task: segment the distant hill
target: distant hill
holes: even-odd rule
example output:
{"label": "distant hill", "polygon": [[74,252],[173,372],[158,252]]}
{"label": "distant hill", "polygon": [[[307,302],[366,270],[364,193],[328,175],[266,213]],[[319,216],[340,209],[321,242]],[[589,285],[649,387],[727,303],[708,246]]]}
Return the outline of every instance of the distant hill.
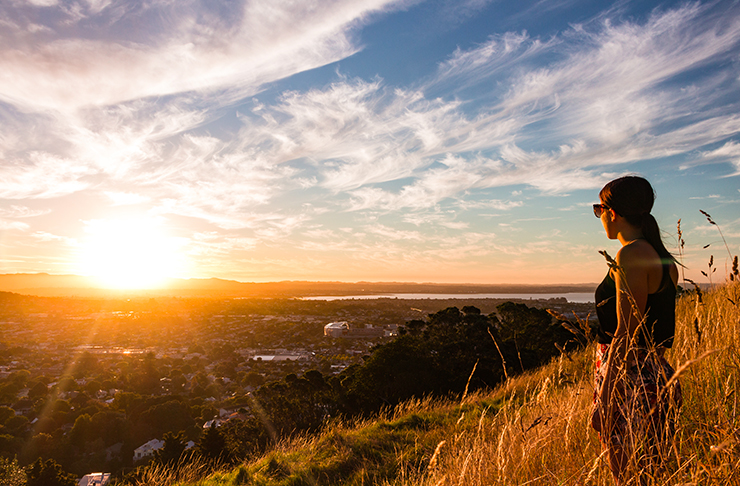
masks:
{"label": "distant hill", "polygon": [[546,293],[591,292],[596,284],[550,285],[494,284],[452,284],[396,282],[329,282],[289,281],[258,283],[252,282],[241,282],[216,278],[202,279],[169,279],[165,287],[160,289],[128,290],[116,290],[101,288],[94,278],[74,275],[53,275],[41,273],[37,274],[0,274],[0,290],[30,295],[51,296],[113,297],[151,295],[156,296],[211,297],[304,297],[326,295],[365,295],[399,293],[437,293],[460,294],[495,293]]}

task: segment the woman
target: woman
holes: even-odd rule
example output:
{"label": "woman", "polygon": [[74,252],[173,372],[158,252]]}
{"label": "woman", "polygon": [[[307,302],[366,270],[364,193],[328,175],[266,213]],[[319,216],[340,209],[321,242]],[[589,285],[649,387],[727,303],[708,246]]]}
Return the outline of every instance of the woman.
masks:
{"label": "woman", "polygon": [[594,204],[594,214],[600,218],[609,239],[618,239],[622,245],[610,270],[595,292],[599,329],[596,356],[596,385],[592,425],[598,432],[608,455],[610,468],[618,485],[639,477],[640,484],[659,468],[670,446],[676,413],[681,404],[680,388],[675,380],[670,387],[666,387],[674,372],[663,356],[666,349],[672,346],[675,327],[675,299],[678,274],[674,259],[662,243],[657,222],[650,213],[655,197],[650,183],[642,177],[626,176],[609,182],[600,192],[601,204]]}

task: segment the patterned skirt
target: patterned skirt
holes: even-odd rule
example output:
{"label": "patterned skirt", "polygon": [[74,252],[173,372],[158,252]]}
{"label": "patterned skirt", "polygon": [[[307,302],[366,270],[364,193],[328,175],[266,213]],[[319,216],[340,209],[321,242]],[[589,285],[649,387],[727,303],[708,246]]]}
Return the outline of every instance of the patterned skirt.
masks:
{"label": "patterned skirt", "polygon": [[[667,387],[669,381],[675,372],[665,358],[654,351],[639,349],[635,363],[627,367],[618,378],[613,397],[615,407],[611,431],[600,431],[599,436],[604,446],[617,445],[637,452],[641,450],[646,454],[664,456],[673,436],[678,413],[682,402],[681,387],[677,380]],[[601,407],[598,396],[604,381],[610,344],[596,344],[594,410]]]}

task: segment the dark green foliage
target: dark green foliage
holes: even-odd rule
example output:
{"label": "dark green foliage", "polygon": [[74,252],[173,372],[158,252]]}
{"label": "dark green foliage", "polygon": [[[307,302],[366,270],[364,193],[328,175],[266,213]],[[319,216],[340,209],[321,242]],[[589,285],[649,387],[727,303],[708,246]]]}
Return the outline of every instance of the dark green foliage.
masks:
{"label": "dark green foliage", "polygon": [[61,465],[50,459],[43,461],[39,458],[30,466],[26,468],[27,482],[27,486],[76,486],[77,482],[75,476],[63,470]]}
{"label": "dark green foliage", "polygon": [[[393,405],[409,398],[432,394],[461,393],[467,388],[471,390],[483,387],[492,387],[504,378],[501,353],[507,362],[509,373],[532,368],[544,363],[559,352],[557,346],[564,346],[573,336],[551,317],[546,311],[508,302],[497,307],[501,320],[495,315],[485,316],[475,306],[464,306],[462,313],[457,307],[450,307],[430,315],[427,321],[413,320],[408,322],[396,340],[376,347],[363,364],[348,368],[341,376],[341,387],[346,413],[373,412],[384,404]],[[502,353],[496,348],[494,337]]]}
{"label": "dark green foliage", "polygon": [[373,412],[383,405],[392,405],[405,398],[442,391],[434,360],[429,348],[424,346],[420,337],[407,334],[399,337],[394,341],[378,347],[374,351],[361,366],[348,368],[343,375],[342,384],[345,401],[345,408],[357,412]]}
{"label": "dark green foliage", "polygon": [[8,456],[12,455],[21,448],[24,442],[23,438],[16,437],[10,434],[0,433],[0,456]]}
{"label": "dark green foliage", "polygon": [[90,435],[90,427],[91,417],[87,414],[82,414],[76,418],[73,426],[68,435],[70,444],[77,447],[83,447]]}
{"label": "dark green foliage", "polygon": [[48,392],[47,386],[43,382],[37,381],[32,384],[28,393],[28,396],[33,399],[37,399],[42,398],[46,396]]}
{"label": "dark green foliage", "polygon": [[102,439],[106,447],[125,440],[128,436],[127,422],[123,414],[107,411],[102,411],[94,414],[91,418],[90,429],[93,438],[98,438]]}
{"label": "dark green foliage", "polygon": [[206,459],[217,462],[229,462],[230,456],[224,436],[215,424],[215,423],[209,427],[203,435],[197,445],[197,452]]}
{"label": "dark green foliage", "polygon": [[376,410],[382,404],[395,404],[410,397],[463,391],[474,368],[476,372],[471,379],[471,387],[492,386],[498,382],[503,374],[493,341],[488,332],[498,320],[481,314],[477,308],[468,305],[463,313],[454,306],[430,315],[428,321],[414,320],[406,324],[407,332],[392,342],[376,347],[370,357],[360,366],[346,370],[343,374],[342,384],[349,409],[366,412]]}
{"label": "dark green foliage", "polygon": [[5,427],[7,431],[16,435],[25,431],[28,427],[30,422],[27,417],[20,415],[16,415],[6,420]]}
{"label": "dark green foliage", "polygon": [[13,409],[9,407],[5,406],[0,406],[0,425],[4,425],[6,421],[10,418],[15,416],[15,413]]}
{"label": "dark green foliage", "polygon": [[178,461],[185,451],[186,446],[185,435],[181,430],[179,433],[168,432],[163,435],[164,446],[155,452],[155,461],[163,465],[170,466]]}
{"label": "dark green foliage", "polygon": [[508,301],[496,307],[501,318],[497,331],[501,339],[499,345],[506,350],[507,362],[511,365],[515,363],[520,371],[533,368],[545,363],[552,357],[559,353],[555,343],[562,347],[572,340],[574,336],[544,310],[528,307],[524,304],[516,304]]}
{"label": "dark green foliage", "polygon": [[313,370],[299,378],[294,374],[286,376],[284,381],[266,384],[253,393],[253,400],[248,404],[254,416],[258,417],[270,434],[283,434],[303,430],[318,430],[326,416],[336,413],[337,409],[337,399],[331,387],[327,386],[320,372]]}
{"label": "dark green foliage", "polygon": [[159,390],[160,384],[160,376],[155,365],[155,356],[151,353],[147,353],[138,371],[133,374],[130,380],[134,391],[141,394],[154,394]]}
{"label": "dark green foliage", "polygon": [[232,420],[225,423],[219,428],[222,435],[226,442],[226,446],[230,457],[234,458],[241,459],[260,453],[265,449],[270,440],[268,429],[257,419],[252,417],[244,421]]}
{"label": "dark green foliage", "polygon": [[[317,430],[327,417],[339,414],[350,415],[372,413],[387,405],[394,405],[409,398],[430,395],[443,395],[494,386],[504,378],[501,354],[505,357],[511,373],[537,366],[558,353],[557,344],[563,346],[572,336],[546,312],[520,304],[504,303],[497,308],[502,319],[495,315],[484,316],[475,306],[465,306],[462,312],[454,306],[430,315],[427,320],[414,320],[407,323],[405,330],[397,339],[375,347],[362,363],[347,368],[341,375],[326,382],[320,372],[312,370],[299,377],[295,374],[288,374],[283,381],[268,383],[255,392],[248,407],[253,416],[248,425],[227,427],[228,448],[236,454],[247,454],[264,444],[268,437],[275,438],[298,431]],[[499,343],[500,354],[493,339]]]}
{"label": "dark green foliage", "polygon": [[245,375],[242,379],[242,384],[245,386],[249,386],[256,387],[264,384],[265,380],[263,376],[258,373],[254,372],[250,372],[245,374]]}
{"label": "dark green foliage", "polygon": [[137,432],[154,437],[159,437],[168,432],[177,432],[187,429],[195,423],[190,414],[190,408],[179,400],[170,399],[169,401],[153,405],[142,413],[137,420]]}

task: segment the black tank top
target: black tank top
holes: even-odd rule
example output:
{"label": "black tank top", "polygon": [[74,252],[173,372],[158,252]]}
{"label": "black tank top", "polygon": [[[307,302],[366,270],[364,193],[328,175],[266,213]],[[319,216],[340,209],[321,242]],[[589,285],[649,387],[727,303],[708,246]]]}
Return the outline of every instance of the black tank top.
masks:
{"label": "black tank top", "polygon": [[[664,264],[661,282],[658,291],[652,294],[648,294],[645,313],[647,322],[641,327],[638,337],[638,346],[645,347],[652,345],[670,348],[673,343],[675,331],[675,308],[676,288],[670,276],[670,264]],[[610,343],[617,328],[616,291],[616,285],[609,271],[604,279],[595,291],[596,310],[599,323],[598,338],[599,343]]]}

